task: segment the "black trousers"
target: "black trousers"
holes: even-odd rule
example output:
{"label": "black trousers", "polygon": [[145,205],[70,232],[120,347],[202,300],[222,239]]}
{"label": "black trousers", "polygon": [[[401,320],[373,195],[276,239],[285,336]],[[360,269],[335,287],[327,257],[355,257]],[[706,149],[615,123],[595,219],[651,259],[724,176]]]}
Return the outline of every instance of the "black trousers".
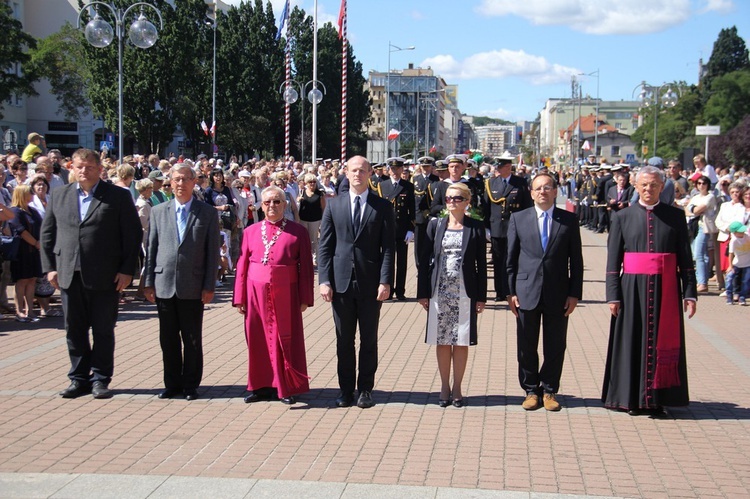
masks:
{"label": "black trousers", "polygon": [[201,382],[203,369],[202,328],[204,306],[201,300],[189,300],[173,297],[167,299],[157,298],[156,302],[160,326],[160,343],[163,355],[164,373],[164,384],[167,389],[182,390],[197,389]]}
{"label": "black trousers", "polygon": [[420,257],[420,252],[424,250],[423,246],[425,243],[427,232],[427,227],[428,223],[423,223],[419,224],[415,224],[414,239],[414,254],[417,267],[418,268]]}
{"label": "black trousers", "polygon": [[494,286],[497,297],[500,301],[505,301],[509,292],[507,276],[507,238],[499,237],[491,237],[491,247],[494,278]]}
{"label": "black trousers", "polygon": [[[334,293],[332,302],[333,316],[336,329],[337,341],[337,369],[340,389],[345,395],[354,391],[356,381],[356,388],[360,391],[372,391],[378,362],[378,354],[377,341],[379,318],[382,302],[376,300],[375,296],[363,296],[355,278],[350,283],[348,289],[342,293]],[[357,324],[359,325],[360,337],[359,366],[359,375],[357,378],[357,367],[355,341]]]}
{"label": "black trousers", "polygon": [[[66,289],[61,289],[61,296],[64,315],[67,343],[71,366],[68,376],[72,381],[77,381],[85,384],[97,381],[109,384],[113,375],[115,339],[114,332],[118,314],[119,294],[113,286],[111,290],[89,290],[84,288],[79,272],[75,272],[70,287]],[[93,343],[89,339],[89,330],[91,330]]]}
{"label": "black trousers", "polygon": [[[517,319],[517,355],[519,366],[519,381],[521,386],[527,394],[534,393],[558,393],[565,354],[568,318],[564,316],[565,310],[548,310],[541,304],[532,310],[518,309],[519,315]],[[543,328],[543,343],[544,363],[539,370],[539,363],[538,347],[540,328],[541,324]]]}
{"label": "black trousers", "polygon": [[391,290],[391,297],[394,293],[398,296],[404,296],[406,283],[408,252],[408,246],[404,239],[405,238],[397,237],[395,243],[395,275],[394,286]]}

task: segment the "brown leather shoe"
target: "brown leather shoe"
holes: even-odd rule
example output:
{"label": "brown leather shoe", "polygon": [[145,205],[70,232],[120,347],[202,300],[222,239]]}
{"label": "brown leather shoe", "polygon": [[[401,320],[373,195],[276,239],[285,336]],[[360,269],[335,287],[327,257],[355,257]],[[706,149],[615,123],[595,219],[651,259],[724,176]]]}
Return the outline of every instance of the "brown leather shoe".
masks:
{"label": "brown leather shoe", "polygon": [[561,410],[561,406],[556,400],[556,394],[550,393],[545,393],[543,397],[543,401],[544,407],[547,411],[557,411]]}
{"label": "brown leather shoe", "polygon": [[538,409],[540,406],[539,396],[534,393],[529,393],[522,404],[523,409],[529,411]]}

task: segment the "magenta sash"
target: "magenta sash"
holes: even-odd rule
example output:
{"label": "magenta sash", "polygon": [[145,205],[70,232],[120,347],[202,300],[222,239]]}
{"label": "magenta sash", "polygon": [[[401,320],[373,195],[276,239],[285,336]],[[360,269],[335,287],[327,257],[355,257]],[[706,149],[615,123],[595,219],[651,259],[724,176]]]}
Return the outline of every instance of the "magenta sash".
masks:
{"label": "magenta sash", "polygon": [[679,290],[678,285],[676,255],[672,253],[649,253],[627,252],[624,254],[623,271],[626,274],[662,275],[661,298],[656,346],[656,369],[652,388],[658,389],[681,386],[678,368],[681,347]]}

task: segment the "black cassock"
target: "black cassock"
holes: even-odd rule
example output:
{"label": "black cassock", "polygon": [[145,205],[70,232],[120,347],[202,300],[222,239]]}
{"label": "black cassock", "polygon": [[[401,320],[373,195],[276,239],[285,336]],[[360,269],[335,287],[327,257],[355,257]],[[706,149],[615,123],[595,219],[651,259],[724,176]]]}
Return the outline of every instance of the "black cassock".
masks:
{"label": "black cassock", "polygon": [[[624,410],[657,408],[663,406],[685,406],[689,403],[685,345],[684,322],[682,308],[683,298],[697,298],[696,280],[686,221],[683,210],[660,203],[650,211],[639,202],[613,215],[609,237],[606,282],[606,298],[608,302],[620,301],[621,307],[617,317],[612,317],[602,397],[602,401],[607,408]],[[622,273],[626,253],[671,253],[676,261],[676,307],[670,309],[669,317],[679,324],[679,357],[675,351],[677,383],[667,388],[658,388],[654,386],[662,297],[662,287],[665,275],[633,273]]]}

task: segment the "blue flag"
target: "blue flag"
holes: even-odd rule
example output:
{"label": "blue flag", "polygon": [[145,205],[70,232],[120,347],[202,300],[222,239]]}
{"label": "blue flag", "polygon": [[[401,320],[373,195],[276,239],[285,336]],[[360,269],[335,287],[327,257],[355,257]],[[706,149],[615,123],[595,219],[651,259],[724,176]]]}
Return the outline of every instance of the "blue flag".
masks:
{"label": "blue flag", "polygon": [[289,0],[287,0],[284,5],[281,16],[277,33],[275,39],[277,41],[280,39],[282,31],[288,19]]}

